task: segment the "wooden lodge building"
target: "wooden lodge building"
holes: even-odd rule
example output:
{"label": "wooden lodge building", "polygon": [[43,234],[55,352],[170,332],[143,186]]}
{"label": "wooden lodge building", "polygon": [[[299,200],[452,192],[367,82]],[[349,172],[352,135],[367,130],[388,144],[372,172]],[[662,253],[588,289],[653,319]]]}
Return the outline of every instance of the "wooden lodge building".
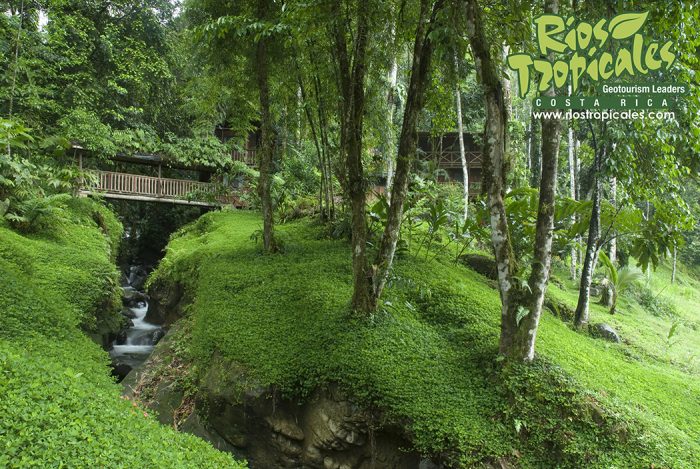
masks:
{"label": "wooden lodge building", "polygon": [[[459,132],[450,132],[435,137],[428,132],[418,132],[418,140],[419,158],[426,162],[432,161],[437,169],[441,170],[438,175],[438,182],[452,184],[463,184],[463,174],[458,137]],[[480,194],[482,177],[482,151],[473,134],[464,132],[463,137],[465,148],[465,154],[468,166],[469,186],[469,197],[476,197]]]}

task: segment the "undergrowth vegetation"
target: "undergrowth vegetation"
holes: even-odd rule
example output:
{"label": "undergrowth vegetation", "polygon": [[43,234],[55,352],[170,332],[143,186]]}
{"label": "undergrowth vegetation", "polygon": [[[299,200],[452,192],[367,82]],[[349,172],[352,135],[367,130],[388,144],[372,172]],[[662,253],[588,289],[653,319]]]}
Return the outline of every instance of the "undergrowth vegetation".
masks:
{"label": "undergrowth vegetation", "polygon": [[30,233],[20,233],[11,229],[7,221],[0,221],[0,378],[0,467],[237,467],[230,457],[215,450],[202,440],[162,427],[135,404],[120,398],[120,388],[109,374],[108,355],[82,331],[100,335],[121,320],[115,309],[118,299],[118,276],[113,262],[121,236],[121,226],[113,214],[99,203],[86,199],[66,198],[55,202],[55,209],[41,214],[41,229]]}
{"label": "undergrowth vegetation", "polygon": [[[404,424],[416,449],[427,455],[438,455],[459,467],[506,459],[523,467],[696,467],[700,462],[700,404],[694,396],[700,394],[698,377],[655,360],[630,354],[627,345],[615,345],[580,334],[549,313],[541,321],[538,361],[532,366],[504,367],[496,360],[500,313],[499,295],[485,278],[443,256],[427,259],[404,255],[398,259],[382,309],[368,321],[351,319],[348,302],[351,290],[350,253],[346,242],[326,239],[321,228],[303,220],[281,225],[278,233],[285,242],[285,254],[263,256],[250,237],[260,224],[256,213],[226,212],[208,214],[174,235],[162,262],[150,281],[186,287],[194,301],[187,309],[190,332],[182,348],[201,374],[221,358],[245,366],[251,386],[270,385],[287,395],[306,397],[315,387],[337,382],[365,405],[382,410],[389,420]],[[574,294],[556,288],[554,295],[571,307]]]}

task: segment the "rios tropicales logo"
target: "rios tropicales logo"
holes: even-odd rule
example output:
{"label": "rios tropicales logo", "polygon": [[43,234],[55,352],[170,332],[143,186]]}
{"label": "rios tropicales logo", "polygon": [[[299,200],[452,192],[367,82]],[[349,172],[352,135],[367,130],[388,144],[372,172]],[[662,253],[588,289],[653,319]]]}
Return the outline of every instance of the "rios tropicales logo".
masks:
{"label": "rios tropicales logo", "polygon": [[[597,88],[606,96],[583,97],[561,96],[535,100],[534,107],[563,109],[576,108],[653,108],[668,107],[669,97],[687,92],[687,86],[670,84],[608,85],[608,81],[646,75],[651,71],[668,71],[676,59],[672,42],[647,41],[641,31],[647,20],[648,12],[638,13],[623,13],[609,20],[603,18],[594,24],[568,17],[549,14],[540,15],[535,20],[537,43],[541,56],[536,57],[523,53],[510,54],[507,58],[507,64],[517,75],[520,98],[525,97],[533,81],[537,81],[537,90],[541,92],[552,88],[562,88],[570,83],[573,94],[579,89],[582,78],[598,84]],[[550,53],[568,56],[566,60],[550,60]],[[533,74],[540,80],[531,80]]]}

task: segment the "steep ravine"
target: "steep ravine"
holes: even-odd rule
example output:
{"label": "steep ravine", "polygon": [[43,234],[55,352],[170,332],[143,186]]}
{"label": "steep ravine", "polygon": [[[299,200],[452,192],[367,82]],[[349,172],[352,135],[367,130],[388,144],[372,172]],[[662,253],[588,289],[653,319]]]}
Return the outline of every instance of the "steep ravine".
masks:
{"label": "steep ravine", "polygon": [[274,387],[256,385],[242,365],[216,357],[196,387],[192,385],[190,364],[183,360],[178,351],[179,343],[187,339],[187,319],[179,319],[188,300],[181,286],[157,283],[148,290],[150,300],[147,320],[162,324],[170,329],[148,360],[123,381],[126,396],[137,399],[155,411],[160,422],[206,439],[219,449],[233,453],[236,457],[247,460],[251,469],[286,468],[350,469],[414,468],[427,469],[441,467],[411,450],[411,444],[402,427],[388,422],[381,410],[361,407],[335,385],[321,387],[305,398],[282,396]]}
{"label": "steep ravine", "polygon": [[201,468],[244,467],[228,455],[215,450],[202,440],[161,425],[143,409],[120,396],[120,388],[109,374],[109,358],[104,350],[120,327],[118,288],[120,279],[115,265],[116,247],[121,240],[122,229],[114,214],[98,202],[85,198],[64,197],[56,202],[61,208],[60,216],[51,213],[44,215],[42,227],[33,233],[21,232],[0,220],[0,381],[0,467],[138,467]]}

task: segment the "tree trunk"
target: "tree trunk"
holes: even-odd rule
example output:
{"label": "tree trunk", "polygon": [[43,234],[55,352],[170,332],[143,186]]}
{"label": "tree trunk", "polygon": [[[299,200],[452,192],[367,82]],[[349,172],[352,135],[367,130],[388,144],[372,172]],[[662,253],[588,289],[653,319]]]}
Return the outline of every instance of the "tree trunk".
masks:
{"label": "tree trunk", "polygon": [[580,328],[588,323],[589,315],[590,290],[598,254],[600,233],[601,201],[600,202],[601,190],[600,171],[605,152],[605,144],[599,146],[594,143],[595,150],[594,173],[594,178],[591,213],[586,250],[581,276],[579,291],[579,295],[574,322],[575,326]]}
{"label": "tree trunk", "polygon": [[491,232],[491,238],[497,266],[498,283],[502,306],[501,317],[500,353],[506,355],[517,353],[511,346],[517,331],[517,293],[512,277],[516,268],[507,221],[504,200],[504,187],[506,162],[505,143],[506,121],[506,108],[503,99],[503,86],[492,58],[484,32],[480,8],[476,0],[468,0],[466,4],[467,34],[475,60],[477,73],[484,92],[486,115],[483,152],[484,162],[484,189],[487,195]]}
{"label": "tree trunk", "polygon": [[672,271],[671,279],[671,283],[674,284],[676,279],[677,265],[677,247],[675,242],[674,241],[673,250]]}
{"label": "tree trunk", "polygon": [[[568,121],[568,157],[569,183],[570,197],[574,200],[576,200],[576,158],[577,158],[574,138],[573,121]],[[578,267],[578,250],[575,241],[570,250],[570,255],[571,259],[570,266],[570,276],[572,280],[576,280]],[[569,96],[571,93],[571,84],[568,88]],[[573,221],[576,222],[576,217],[574,214]]]}
{"label": "tree trunk", "polygon": [[601,298],[599,303],[604,306],[610,308],[613,306],[614,296],[613,292],[614,290],[614,286],[611,281],[606,278],[600,283],[601,293]]}
{"label": "tree trunk", "polygon": [[[541,315],[543,303],[547,288],[551,266],[553,236],[558,167],[558,159],[561,131],[560,120],[542,118],[542,140],[541,151],[542,171],[540,181],[538,212],[536,227],[534,255],[529,282],[530,297],[528,307],[530,313],[523,318],[519,330],[520,339],[523,343],[522,347],[526,352],[524,358],[531,361],[534,357],[534,349],[537,329]],[[558,13],[557,2],[550,0],[545,8],[545,12],[553,14]],[[545,96],[555,96],[554,88],[545,92]]]}
{"label": "tree trunk", "polygon": [[[388,75],[389,89],[387,97],[388,112],[387,115],[387,129],[385,135],[385,142],[384,144],[387,163],[386,196],[389,201],[391,198],[391,187],[393,182],[394,172],[394,158],[393,154],[394,150],[394,113],[396,105],[396,89],[398,77],[398,61],[396,55],[394,55],[391,68]],[[395,28],[392,28],[392,36],[396,36]]]}
{"label": "tree trunk", "polygon": [[435,22],[437,14],[443,3],[439,0],[433,4],[432,13],[430,8],[431,0],[421,0],[421,7],[419,20],[416,31],[411,74],[399,143],[396,165],[396,171],[391,191],[391,201],[388,211],[387,220],[375,261],[374,292],[375,303],[381,295],[387,279],[394,257],[400,231],[404,203],[408,190],[409,177],[412,160],[416,158],[417,136],[417,121],[425,102],[425,91],[429,74],[433,48],[429,37]]}
{"label": "tree trunk", "polygon": [[[533,264],[528,283],[529,289],[523,288],[513,278],[518,272],[511,243],[504,202],[506,175],[508,164],[506,151],[507,135],[507,108],[504,101],[505,90],[490,53],[489,46],[484,33],[480,10],[476,0],[467,0],[467,33],[475,60],[477,72],[484,91],[486,112],[486,120],[484,140],[485,177],[491,228],[491,236],[497,267],[499,289],[502,305],[499,353],[509,359],[520,361],[529,361],[533,359],[536,334],[550,270],[560,126],[559,120],[543,120],[543,134],[542,149],[543,159]],[[545,12],[556,14],[558,5],[556,0],[545,2]],[[547,94],[554,95],[553,88]]]}
{"label": "tree trunk", "polygon": [[[19,24],[16,39],[14,54],[14,63],[11,82],[10,97],[8,115],[11,119],[13,115],[14,99],[17,77],[18,66],[21,43],[21,34],[23,29],[24,9],[24,0],[22,0],[19,11]],[[10,144],[7,144],[8,151],[8,155],[11,153]]]}
{"label": "tree trunk", "polygon": [[[527,155],[526,166],[528,178],[529,183],[529,178],[531,174],[532,160],[532,130],[533,132],[532,124],[532,120],[531,118],[528,124],[526,150]],[[529,114],[531,115],[533,109],[529,108]]]}
{"label": "tree trunk", "polygon": [[539,187],[542,169],[541,152],[540,131],[541,133],[541,121],[531,116],[530,127],[531,125],[530,150],[530,187]]}
{"label": "tree trunk", "polygon": [[[555,205],[557,182],[559,149],[561,133],[560,119],[551,119],[541,118],[541,172],[539,188],[539,198],[535,237],[534,256],[531,268],[531,273],[528,281],[529,293],[525,307],[528,312],[518,320],[518,315],[515,319],[515,329],[516,333],[510,342],[501,343],[501,349],[508,350],[505,354],[515,358],[530,361],[534,358],[536,336],[551,269],[552,245],[554,226]],[[546,14],[558,14],[558,0],[546,0],[544,10]],[[555,89],[552,87],[543,94],[546,96],[555,96]]]}
{"label": "tree trunk", "polygon": [[[271,187],[274,147],[274,134],[270,104],[268,57],[268,41],[267,37],[261,37],[257,44],[255,56],[255,63],[256,79],[258,88],[261,120],[261,145],[259,153],[259,170],[258,193],[260,198],[263,221],[263,249],[265,253],[275,252],[273,209],[271,194]],[[258,5],[259,18],[265,18],[268,7],[267,0],[259,0]]]}
{"label": "tree trunk", "polygon": [[[299,93],[301,97],[301,106],[308,121],[312,136],[318,159],[318,166],[321,176],[319,198],[319,211],[322,220],[328,220],[330,208],[328,202],[328,188],[326,166],[324,156],[319,139],[314,120],[308,106],[308,100],[300,71],[297,66],[297,77],[299,85]],[[324,201],[326,202],[324,206]]]}
{"label": "tree trunk", "polygon": [[455,94],[457,110],[458,138],[463,177],[463,201],[464,205],[463,214],[463,222],[467,220],[469,207],[469,172],[465,149],[464,138],[463,121],[462,117],[461,94],[459,89],[459,85],[456,85]]}
{"label": "tree trunk", "polygon": [[353,291],[351,306],[354,312],[364,314],[373,311],[375,307],[372,283],[372,271],[368,265],[366,252],[367,236],[366,203],[366,186],[362,158],[364,105],[365,101],[365,65],[368,36],[368,18],[367,3],[359,1],[357,12],[357,27],[352,59],[349,57],[345,31],[348,23],[342,15],[338,3],[334,4],[336,20],[333,29],[342,99],[339,105],[341,116],[341,149],[345,157],[345,167],[347,175],[346,188],[351,207],[351,238],[353,275]]}
{"label": "tree trunk", "polygon": [[[611,235],[609,243],[609,258],[611,263],[615,264],[617,257],[617,241],[614,230],[613,228]],[[610,183],[610,201],[614,208],[617,206],[617,178],[612,175]]]}
{"label": "tree trunk", "polygon": [[326,206],[328,210],[327,218],[330,220],[334,219],[335,213],[335,207],[333,183],[333,171],[331,163],[330,150],[330,145],[328,139],[328,126],[325,105],[321,92],[320,81],[316,73],[313,81],[317,104],[317,110],[319,125],[319,135],[321,143],[321,151],[323,162],[325,178],[325,190]]}
{"label": "tree trunk", "polygon": [[[574,180],[573,187],[575,200],[581,200],[580,189],[579,175],[580,173],[580,164],[579,153],[580,141],[574,135],[574,156],[573,176]],[[582,259],[580,248],[582,241],[582,237],[578,234],[575,238],[575,243],[574,248],[576,260],[577,262],[575,275],[578,277],[578,273],[580,269],[580,260]],[[578,222],[578,215],[574,215],[574,221]],[[572,279],[576,281],[576,278]]]}

